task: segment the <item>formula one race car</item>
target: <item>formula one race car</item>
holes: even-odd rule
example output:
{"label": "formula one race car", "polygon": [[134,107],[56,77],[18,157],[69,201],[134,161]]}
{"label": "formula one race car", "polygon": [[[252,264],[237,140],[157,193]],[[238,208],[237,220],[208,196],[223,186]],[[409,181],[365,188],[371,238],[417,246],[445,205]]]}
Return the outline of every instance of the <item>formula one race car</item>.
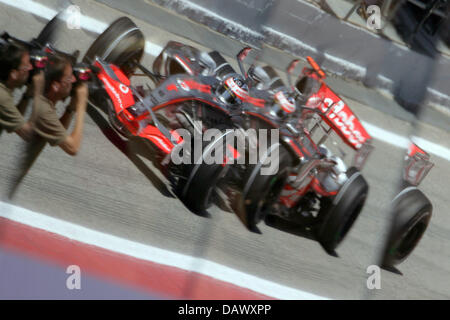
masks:
{"label": "formula one race car", "polygon": [[[212,203],[237,214],[249,229],[255,230],[258,223],[264,219],[268,225],[274,218],[300,226],[312,232],[328,253],[333,254],[361,212],[368,194],[368,184],[360,172],[372,149],[370,136],[346,103],[325,84],[325,74],[312,58],[307,58],[312,68],[304,68],[302,77],[293,85],[286,86],[272,68],[251,66],[246,73],[242,63],[250,49],[245,47],[237,56],[241,74],[237,73],[218,51],[206,52],[174,41],[170,41],[155,60],[151,72],[140,63],[144,50],[144,36],[132,21],[123,17],[112,24],[93,44],[83,60],[97,70],[90,94],[93,104],[100,107],[108,116],[111,124],[117,132],[129,139],[142,139],[154,153],[158,167],[168,180],[173,191],[188,208],[197,213],[204,213]],[[346,145],[356,151],[352,164],[348,168],[325,142],[334,131]],[[138,68],[153,84],[154,88],[131,85],[130,79]],[[280,135],[278,140],[268,136],[269,144],[264,146],[260,135],[252,136],[250,130],[274,130]],[[200,152],[186,146],[198,145],[197,139],[210,129],[216,129],[214,140],[200,141]],[[268,165],[267,160],[278,154],[279,171],[262,174]],[[234,138],[245,141],[244,151],[235,149]],[[255,163],[248,162],[256,145],[258,152]],[[221,158],[223,162],[211,162],[211,158]],[[184,161],[174,161],[174,154]],[[295,66],[295,61],[289,69],[289,75]]]}
{"label": "formula one race car", "polygon": [[[263,219],[267,222],[276,217],[308,229],[329,253],[334,254],[335,249],[348,232],[363,208],[368,192],[368,185],[360,172],[372,148],[370,136],[348,106],[323,81],[325,74],[317,65],[311,57],[307,58],[313,69],[304,68],[304,76],[298,80],[294,88],[285,86],[273,68],[267,66],[263,68],[252,66],[248,73],[251,84],[250,94],[259,98],[266,95],[264,108],[256,108],[247,104],[246,114],[253,126],[264,128],[268,125],[279,129],[280,141],[278,145],[280,170],[275,176],[266,176],[261,174],[262,163],[248,167],[244,177],[241,203],[245,208],[248,227]],[[348,146],[357,151],[352,166],[347,168],[343,160],[332,153],[324,144],[332,130],[336,132]],[[294,60],[288,68],[288,79],[291,84],[290,74],[299,60]],[[326,130],[323,136],[317,137],[316,129]]]}
{"label": "formula one race car", "polygon": [[[405,157],[402,175],[403,179],[401,191],[397,195],[392,202],[391,211],[393,219],[388,237],[385,243],[381,265],[384,269],[399,273],[395,266],[406,260],[417,246],[428,226],[431,218],[433,208],[430,201],[423,192],[418,189],[419,185],[433,167],[428,154],[414,143],[411,143]],[[307,94],[312,94],[309,101],[313,103],[314,99],[326,97],[325,104],[339,101],[339,97],[330,90],[320,79],[324,79],[324,74],[314,61],[310,60],[313,69],[303,69],[304,76],[297,84],[297,89],[302,90]],[[340,118],[329,115],[327,123],[334,122],[340,129],[339,136],[347,139],[347,143],[356,148],[361,141],[360,134],[364,132],[352,124],[352,116],[345,111],[345,107],[342,103],[338,102],[336,109],[346,112]],[[356,162],[365,161],[365,156],[358,155]],[[355,137],[349,136],[349,131],[355,133]],[[346,130],[345,125],[350,125],[350,130]]]}
{"label": "formula one race car", "polygon": [[[153,151],[158,167],[169,181],[174,192],[188,208],[199,214],[204,214],[211,203],[211,193],[217,181],[227,167],[224,163],[227,157],[238,157],[231,145],[226,145],[226,138],[240,114],[240,95],[233,92],[245,92],[246,88],[242,76],[235,72],[218,52],[213,52],[200,56],[198,62],[204,69],[203,74],[185,73],[178,73],[162,75],[150,71],[140,64],[144,49],[144,36],[132,21],[127,18],[121,18],[116,21],[95,41],[87,52],[83,61],[92,65],[96,70],[95,82],[91,87],[90,96],[94,104],[101,107],[108,115],[111,125],[122,135],[130,139],[143,139]],[[153,89],[131,85],[130,78],[138,68],[156,85]],[[203,133],[210,128],[216,128],[214,137],[206,141],[201,140]],[[179,56],[180,64],[190,69],[185,56]],[[216,159],[222,157],[221,162],[211,162],[212,158]],[[158,58],[154,64],[160,63],[162,58]],[[178,155],[178,160],[174,161],[174,154]]]}
{"label": "formula one race car", "polygon": [[[317,237],[328,252],[332,253],[348,231],[363,207],[368,191],[368,185],[358,170],[362,167],[371,149],[369,136],[351,110],[323,82],[323,72],[317,67],[307,75],[322,85],[317,92],[311,93],[308,100],[304,95],[284,85],[274,69],[269,66],[263,68],[251,66],[248,72],[244,72],[243,61],[251,48],[245,48],[236,56],[242,73],[247,77],[243,80],[249,85],[249,92],[241,92],[242,108],[240,127],[245,130],[248,146],[244,159],[251,158],[252,142],[257,145],[258,153],[257,161],[252,163],[247,160],[230,163],[226,174],[217,184],[215,192],[222,195],[221,208],[235,212],[249,229],[257,231],[256,224],[269,215],[275,215],[284,219],[316,229]],[[201,57],[207,54],[190,46],[170,42],[155,61],[153,71],[168,76],[175,74],[201,75],[208,71],[199,61],[206,60]],[[319,144],[315,144],[305,124],[312,121],[313,115],[318,115],[320,120],[328,124],[327,135],[334,129],[352,148],[359,151],[353,167],[347,169],[342,160],[335,156],[323,145],[326,136],[321,139]],[[279,171],[273,173],[263,173],[267,160],[278,154]],[[267,133],[272,129],[279,133],[280,138],[273,140],[271,136],[265,137],[272,141],[263,147],[260,132]],[[298,90],[304,90],[306,86],[303,79],[297,83]],[[325,125],[317,122],[311,132]],[[254,129],[256,133],[252,140],[249,129]]]}

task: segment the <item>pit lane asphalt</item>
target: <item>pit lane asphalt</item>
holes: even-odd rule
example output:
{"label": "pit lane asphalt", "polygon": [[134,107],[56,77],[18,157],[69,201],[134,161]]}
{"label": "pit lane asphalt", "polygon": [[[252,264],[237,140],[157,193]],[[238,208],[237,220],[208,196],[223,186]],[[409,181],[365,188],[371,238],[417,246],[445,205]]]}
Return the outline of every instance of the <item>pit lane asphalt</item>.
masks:
{"label": "pit lane asphalt", "polygon": [[[450,285],[448,278],[450,270],[450,219],[448,215],[450,171],[449,162],[433,155],[435,166],[420,187],[434,204],[434,211],[430,226],[413,255],[401,266],[403,277],[382,271],[382,290],[372,291],[366,290],[367,266],[374,264],[388,221],[387,209],[400,174],[403,149],[375,140],[375,149],[363,172],[370,185],[370,195],[361,216],[338,251],[340,259],[326,255],[317,242],[261,225],[262,236],[248,232],[234,215],[214,208],[211,219],[199,217],[191,213],[176,199],[165,196],[128,158],[109,142],[91,119],[87,116],[82,150],[74,159],[58,149],[47,146],[23,183],[13,204],[91,228],[135,241],[186,254],[208,259],[275,282],[330,298],[429,298],[450,299]],[[0,4],[0,30],[5,30],[18,37],[31,38],[41,29],[46,21],[33,15]],[[23,145],[17,136],[3,134],[0,138],[0,193],[2,202],[6,200],[6,192]],[[409,123],[352,100],[346,100],[361,119],[406,137],[412,128]],[[58,48],[69,51],[79,49],[84,53],[96,35],[75,29],[58,43]],[[108,24],[124,13],[87,1],[73,1],[81,6],[82,12]],[[191,43],[137,19],[133,19],[142,30],[149,40],[163,46],[170,39]],[[450,148],[450,133],[421,122],[419,136]],[[46,0],[40,2],[50,7],[57,5],[58,1]],[[150,66],[154,57],[146,56],[144,64]]]}

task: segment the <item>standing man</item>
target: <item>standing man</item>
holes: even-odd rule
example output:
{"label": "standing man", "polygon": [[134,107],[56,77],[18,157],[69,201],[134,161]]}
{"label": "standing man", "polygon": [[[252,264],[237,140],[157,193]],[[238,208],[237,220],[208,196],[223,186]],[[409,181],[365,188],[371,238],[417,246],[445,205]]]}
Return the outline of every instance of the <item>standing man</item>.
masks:
{"label": "standing man", "polygon": [[19,136],[25,140],[29,140],[32,132],[31,123],[26,121],[23,116],[26,107],[33,93],[37,94],[39,90],[33,90],[33,86],[29,84],[28,88],[21,101],[17,106],[14,103],[13,94],[13,90],[21,87],[27,83],[30,73],[33,68],[30,62],[30,56],[28,50],[17,44],[2,42],[0,45],[0,134],[3,129],[9,132],[16,132]]}

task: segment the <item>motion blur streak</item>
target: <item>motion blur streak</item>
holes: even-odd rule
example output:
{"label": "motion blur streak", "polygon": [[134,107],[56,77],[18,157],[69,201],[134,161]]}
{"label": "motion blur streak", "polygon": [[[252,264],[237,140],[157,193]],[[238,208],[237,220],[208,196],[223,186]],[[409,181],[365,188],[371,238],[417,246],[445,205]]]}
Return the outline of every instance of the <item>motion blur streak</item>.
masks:
{"label": "motion blur streak", "polygon": [[[16,0],[12,1],[8,0],[0,0],[0,3],[13,7],[22,11],[28,12],[39,16],[48,20],[52,19],[59,11],[47,7],[34,1],[30,0]],[[109,25],[88,16],[82,15],[81,18],[81,25],[82,29],[99,34],[103,32]],[[145,52],[150,55],[156,56],[160,53],[163,48],[159,46],[148,41],[146,41],[146,45]],[[67,19],[67,17],[63,17],[63,19]]]}
{"label": "motion blur streak", "polygon": [[[363,125],[367,128],[367,132],[377,139],[387,143],[404,149],[408,148],[409,143],[410,139],[378,127],[369,123],[362,121]],[[450,162],[450,150],[442,146],[419,137],[413,136],[411,139],[427,152],[431,153],[444,159]]]}
{"label": "motion blur streak", "polygon": [[[32,13],[49,20],[59,12],[55,10],[42,5],[31,0],[17,0],[13,1],[7,0],[0,0],[1,3],[11,6],[20,10]],[[370,134],[375,138],[384,142],[388,143],[397,147],[406,149],[408,147],[409,139],[371,124],[363,121],[364,126],[366,126]],[[449,149],[437,144],[421,138],[413,137],[414,141],[419,144],[421,148],[450,162],[450,151]],[[86,30],[99,34],[107,28],[107,24],[90,17],[82,15],[81,20],[81,27]],[[146,41],[146,45],[145,52],[150,55],[155,57],[158,56],[163,48],[156,44]]]}

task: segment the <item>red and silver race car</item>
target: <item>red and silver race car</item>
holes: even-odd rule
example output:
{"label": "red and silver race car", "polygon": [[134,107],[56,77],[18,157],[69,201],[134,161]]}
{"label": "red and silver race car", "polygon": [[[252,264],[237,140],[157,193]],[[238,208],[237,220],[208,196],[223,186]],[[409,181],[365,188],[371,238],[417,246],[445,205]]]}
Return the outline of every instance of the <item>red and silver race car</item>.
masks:
{"label": "red and silver race car", "polygon": [[[255,98],[261,98],[265,101],[259,106],[246,103],[244,110],[244,122],[247,128],[279,129],[280,141],[271,145],[267,152],[272,152],[277,148],[279,157],[279,169],[276,175],[263,175],[260,170],[265,166],[262,162],[242,168],[237,166],[232,167],[238,172],[234,177],[244,177],[239,181],[230,174],[229,178],[233,183],[224,184],[229,188],[225,193],[234,195],[232,206],[250,230],[260,221],[264,219],[267,224],[274,225],[280,220],[285,224],[305,229],[319,241],[327,252],[335,255],[335,249],[348,232],[363,208],[368,192],[368,184],[360,172],[372,148],[370,136],[352,110],[324,83],[325,74],[309,56],[308,60],[313,68],[304,70],[304,76],[296,82],[295,87],[284,85],[275,70],[269,66],[263,67],[251,66],[248,72],[250,94]],[[352,165],[348,168],[342,159],[332,153],[325,143],[331,132],[335,132],[346,144],[356,151]],[[288,79],[291,83],[290,74],[298,61],[294,61],[288,68]],[[320,130],[324,131],[322,135],[318,134]]]}
{"label": "red and silver race car", "polygon": [[[372,148],[370,136],[347,104],[326,85],[324,73],[312,58],[307,58],[312,68],[305,68],[301,78],[293,85],[285,86],[272,68],[252,67],[245,73],[242,62],[248,52],[248,47],[239,53],[238,58],[241,74],[237,73],[217,51],[203,52],[193,47],[170,41],[154,62],[152,72],[140,64],[144,49],[144,37],[137,27],[126,17],[115,22],[98,38],[87,52],[84,61],[93,65],[96,71],[95,83],[91,87],[92,102],[104,110],[116,131],[130,139],[141,139],[151,146],[158,166],[171,183],[173,191],[193,212],[202,213],[214,202],[238,215],[248,228],[255,230],[257,223],[263,220],[276,227],[278,219],[312,232],[329,254],[333,254],[361,212],[368,194],[368,184],[360,172]],[[279,140],[267,146],[256,163],[238,162],[242,155],[227,142],[228,128],[243,132],[242,138],[249,144],[260,145],[259,137],[253,138],[248,135],[248,129],[274,129],[280,132]],[[185,136],[179,135],[180,129],[186,129],[190,134],[189,139],[212,128],[219,129],[218,139],[202,143],[202,150],[198,157],[190,150],[181,156],[191,159],[191,164],[174,164],[171,154],[187,142]],[[348,146],[356,152],[351,165],[347,166],[325,143],[333,131]],[[137,68],[155,84],[153,88],[131,85],[130,79]],[[279,171],[264,176],[262,169],[273,152],[279,155]],[[224,162],[209,164],[205,160],[218,145],[223,149]],[[248,156],[252,148],[246,148],[244,154]]]}
{"label": "red and silver race car", "polygon": [[[393,200],[391,206],[391,214],[392,218],[391,227],[384,245],[383,253],[380,265],[390,271],[401,274],[401,272],[394,267],[406,260],[416,247],[428,227],[431,217],[433,208],[430,201],[423,192],[418,189],[419,185],[430,171],[434,164],[430,162],[430,156],[418,146],[411,142],[404,161],[401,190]],[[349,146],[362,151],[363,155],[357,155],[355,162],[356,166],[361,166],[366,157],[365,155],[368,150],[362,148],[370,138],[359,122],[354,122],[355,119],[347,105],[324,83],[325,74],[312,59],[307,58],[313,69],[303,69],[303,76],[296,84],[297,89],[304,92],[308,96],[306,105],[317,105],[315,100],[324,102],[319,106],[325,113],[320,116],[333,128]],[[336,104],[335,114],[326,111],[327,107]]]}
{"label": "red and silver race car", "polygon": [[[299,90],[305,90],[304,78],[297,82],[297,92],[283,83],[274,69],[269,66],[263,68],[252,66],[246,73],[242,63],[251,48],[244,48],[237,57],[241,72],[247,77],[243,80],[250,86],[249,92],[235,92],[242,97],[240,128],[246,131],[247,144],[257,144],[255,150],[262,146],[260,132],[268,133],[272,129],[279,133],[279,139],[271,142],[258,152],[257,162],[253,163],[248,162],[253,148],[246,149],[245,161],[230,163],[229,168],[217,184],[215,192],[220,198],[217,203],[222,208],[236,213],[250,230],[257,231],[256,225],[267,216],[277,217],[313,229],[316,236],[327,251],[331,254],[347,233],[364,205],[368,190],[368,186],[360,171],[371,149],[369,136],[358,119],[346,104],[326,86],[323,80],[324,74],[311,59],[312,65],[316,67],[307,74],[307,80],[315,81],[321,85],[317,92],[310,93],[308,100]],[[176,74],[185,73],[195,77],[215,70],[199,63],[207,54],[193,47],[174,42],[170,42],[155,61],[153,71],[167,77]],[[357,152],[353,166],[347,169],[342,160],[332,154],[323,144],[333,129],[345,142]],[[278,171],[271,174],[263,174],[266,163],[274,154],[278,155]],[[316,144],[311,137],[315,130],[328,126],[326,134]],[[248,129],[255,129],[258,133],[251,139]],[[315,123],[308,132],[307,124]]]}
{"label": "red and silver race car", "polygon": [[[230,145],[226,145],[226,139],[237,122],[240,115],[241,93],[246,90],[242,76],[235,72],[220,54],[216,51],[202,55],[196,63],[204,68],[202,74],[172,72],[164,75],[150,71],[140,64],[145,45],[144,36],[132,21],[127,18],[120,18],[98,37],[87,52],[84,61],[92,66],[95,71],[94,83],[90,87],[91,102],[106,113],[113,128],[127,139],[141,139],[150,148],[157,166],[169,181],[172,189],[188,208],[198,214],[206,214],[206,210],[211,204],[212,198],[211,194],[216,182],[226,168],[226,158],[239,156]],[[132,86],[130,79],[138,68],[144,75],[153,81],[154,87]],[[214,127],[219,133],[214,139],[202,140],[203,132]],[[219,149],[223,149],[223,163],[207,161]],[[181,65],[190,71],[190,61],[186,59],[188,55],[179,55],[177,67]],[[160,64],[167,68],[174,68],[171,64],[160,57],[155,61],[155,66]],[[179,155],[179,163],[173,160],[174,151]],[[177,43],[172,43],[173,47],[177,47]]]}
{"label": "red and silver race car", "polygon": [[[419,185],[430,171],[433,166],[429,155],[417,145],[411,142],[405,156],[403,169],[401,190],[392,201],[391,208],[392,223],[386,240],[380,265],[385,269],[402,274],[394,267],[407,259],[416,247],[428,227],[431,217],[433,208],[431,202],[423,192],[418,189]],[[346,143],[356,149],[367,141],[369,137],[359,122],[354,122],[354,117],[345,104],[323,81],[325,74],[312,59],[308,58],[313,70],[303,69],[303,77],[297,84],[298,90],[315,88],[309,92],[310,96],[307,103],[314,104],[315,99],[323,100],[322,111],[326,110],[326,107],[335,103],[337,116],[327,111],[324,118],[327,124],[334,126],[335,130],[339,129],[338,133]],[[365,157],[357,157],[356,162],[364,161]]]}

